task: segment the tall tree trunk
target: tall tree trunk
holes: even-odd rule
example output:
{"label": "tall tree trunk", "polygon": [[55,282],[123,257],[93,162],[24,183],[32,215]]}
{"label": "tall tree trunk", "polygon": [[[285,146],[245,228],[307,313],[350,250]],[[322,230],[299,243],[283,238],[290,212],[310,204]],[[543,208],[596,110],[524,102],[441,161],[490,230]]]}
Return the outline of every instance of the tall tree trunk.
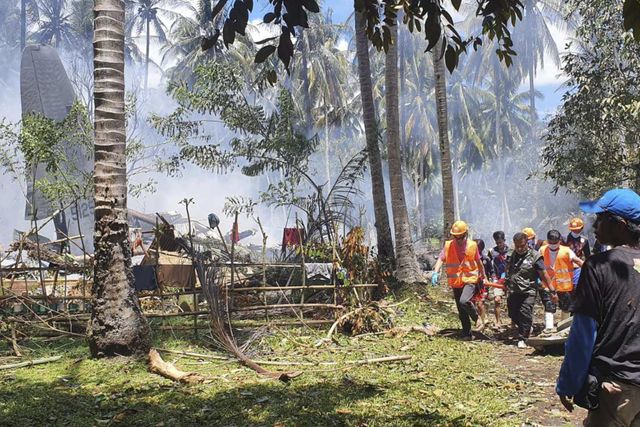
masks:
{"label": "tall tree trunk", "polygon": [[150,42],[150,23],[148,18],[146,18],[146,40],[145,63],[145,71],[144,90],[145,94],[146,94],[148,87],[149,62]]}
{"label": "tall tree trunk", "polygon": [[369,44],[365,30],[365,18],[356,10],[355,15],[355,25],[358,71],[366,139],[367,152],[371,171],[372,190],[378,250],[378,260],[383,264],[395,265],[393,244],[387,208],[382,164],[378,142],[378,131],[374,101],[373,97],[369,53]]}
{"label": "tall tree trunk", "polygon": [[414,283],[420,280],[419,267],[415,255],[412,242],[403,181],[401,151],[398,90],[398,60],[397,37],[397,25],[394,21],[390,27],[392,42],[387,51],[385,59],[385,93],[387,128],[388,157],[391,194],[391,202],[394,226],[396,255],[396,277],[400,282],[409,283]]}
{"label": "tall tree trunk", "polygon": [[435,80],[435,90],[439,139],[439,146],[441,162],[443,193],[443,233],[444,237],[448,236],[448,233],[455,220],[455,207],[453,178],[448,130],[447,94],[446,85],[446,75],[443,51],[444,38],[438,44],[438,48],[433,50],[433,57]]}
{"label": "tall tree trunk", "polygon": [[307,44],[304,38],[304,30],[301,28],[299,32],[299,36],[301,45],[301,66],[300,75],[302,83],[303,100],[305,119],[305,132],[307,137],[310,137],[314,126],[314,122],[312,114],[312,104],[310,94],[310,86],[308,72],[308,53]]}
{"label": "tall tree trunk", "polygon": [[25,49],[26,43],[26,25],[27,27],[26,18],[26,0],[21,0],[20,31],[21,29],[20,37],[20,41],[21,51]]}
{"label": "tall tree trunk", "polygon": [[330,154],[329,124],[329,113],[326,94],[325,92],[324,99],[324,109],[325,115],[324,119],[325,123],[325,145],[324,149],[325,165],[325,169],[328,188],[329,190],[332,184]]}
{"label": "tall tree trunk", "polygon": [[535,96],[534,73],[534,67],[533,62],[530,67],[529,74],[529,89],[530,103],[531,125],[531,136],[533,136],[536,120],[536,113]]}
{"label": "tall tree trunk", "polygon": [[[501,102],[500,79],[498,69],[500,65],[495,61],[493,65],[493,70],[495,106],[495,128],[496,148],[498,167],[498,177],[501,189],[506,189],[506,182],[504,158],[504,150],[501,132]],[[505,210],[507,206],[505,202],[505,200],[500,200],[501,222],[500,227],[503,231],[507,224],[507,220],[508,214]]]}
{"label": "tall tree trunk", "polygon": [[134,282],[131,266],[131,245],[129,241],[127,217],[127,189],[125,148],[126,142],[124,96],[125,91],[124,76],[124,0],[94,0],[94,29],[95,165],[94,174],[95,196],[95,230],[94,241],[95,251],[93,297],[89,336],[90,352],[94,356],[130,355],[136,353],[147,353],[150,347],[150,334],[149,327],[142,313],[134,288]]}

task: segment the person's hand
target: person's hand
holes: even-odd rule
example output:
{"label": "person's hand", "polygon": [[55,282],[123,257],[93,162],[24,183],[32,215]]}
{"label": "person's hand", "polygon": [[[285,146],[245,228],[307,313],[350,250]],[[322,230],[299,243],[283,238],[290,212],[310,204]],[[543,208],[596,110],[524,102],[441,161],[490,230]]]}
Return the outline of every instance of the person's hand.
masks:
{"label": "person's hand", "polygon": [[572,401],[572,396],[564,396],[560,395],[559,398],[561,402],[564,407],[568,412],[572,412],[574,408],[574,405]]}
{"label": "person's hand", "polygon": [[610,394],[617,394],[622,392],[622,390],[617,384],[610,382],[603,382],[602,384],[602,388]]}
{"label": "person's hand", "polygon": [[437,286],[439,282],[439,273],[436,271],[434,271],[431,277],[431,282],[432,286]]}
{"label": "person's hand", "polygon": [[558,304],[559,298],[557,293],[551,293],[550,296],[551,301],[555,304]]}

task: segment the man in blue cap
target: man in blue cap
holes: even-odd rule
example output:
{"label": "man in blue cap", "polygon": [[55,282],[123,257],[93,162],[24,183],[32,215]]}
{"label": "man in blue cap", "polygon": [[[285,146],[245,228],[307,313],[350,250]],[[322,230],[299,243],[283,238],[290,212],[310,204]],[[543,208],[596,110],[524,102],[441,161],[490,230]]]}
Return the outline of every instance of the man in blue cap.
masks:
{"label": "man in blue cap", "polygon": [[580,207],[584,212],[597,214],[597,218],[594,224],[595,234],[599,241],[614,248],[609,251],[591,256],[584,264],[579,282],[570,309],[574,316],[569,336],[565,346],[565,356],[557,382],[556,391],[564,407],[571,412],[574,403],[590,410],[584,422],[584,426],[640,426],[640,196],[630,189],[615,189],[607,192],[598,201],[581,203]]}

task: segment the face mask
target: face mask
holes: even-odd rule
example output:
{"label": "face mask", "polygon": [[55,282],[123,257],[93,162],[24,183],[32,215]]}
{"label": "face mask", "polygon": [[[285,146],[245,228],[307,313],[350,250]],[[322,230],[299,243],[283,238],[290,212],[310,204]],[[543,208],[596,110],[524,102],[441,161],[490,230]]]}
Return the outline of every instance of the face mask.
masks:
{"label": "face mask", "polygon": [[558,250],[559,248],[559,244],[550,244],[548,245],[549,249],[554,250]]}
{"label": "face mask", "polygon": [[577,238],[579,237],[579,233],[578,233],[571,231],[571,233],[570,233],[572,237]]}

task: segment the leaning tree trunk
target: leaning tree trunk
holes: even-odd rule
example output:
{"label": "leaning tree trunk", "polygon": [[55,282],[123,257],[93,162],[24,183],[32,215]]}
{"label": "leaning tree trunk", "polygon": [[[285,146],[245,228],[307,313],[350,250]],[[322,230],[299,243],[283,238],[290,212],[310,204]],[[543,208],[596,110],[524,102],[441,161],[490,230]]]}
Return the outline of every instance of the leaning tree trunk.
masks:
{"label": "leaning tree trunk", "polygon": [[433,57],[435,80],[435,90],[439,139],[439,146],[441,162],[443,193],[443,237],[448,236],[448,233],[455,220],[455,207],[453,178],[448,130],[448,121],[447,102],[446,79],[444,57],[444,37],[438,44],[438,48],[433,51]]}
{"label": "leaning tree trunk", "polygon": [[396,277],[400,282],[409,283],[414,283],[420,280],[419,267],[415,255],[412,242],[403,181],[401,152],[400,141],[398,69],[397,26],[394,21],[390,27],[392,40],[385,57],[385,92],[387,127],[388,155],[391,195],[391,203],[393,216],[396,248]]}
{"label": "leaning tree trunk", "polygon": [[372,87],[369,53],[369,44],[365,30],[365,18],[360,12],[355,11],[355,27],[358,71],[366,139],[367,150],[371,172],[372,192],[378,248],[378,259],[381,263],[394,265],[394,252],[387,208],[382,164],[378,142],[378,133]]}
{"label": "leaning tree trunk", "polygon": [[131,246],[129,242],[126,205],[127,191],[125,150],[124,65],[124,0],[94,0],[94,31],[95,165],[94,174],[95,196],[95,230],[94,241],[95,251],[93,297],[89,336],[90,350],[93,356],[130,355],[136,353],[147,353],[150,347],[149,327],[143,315],[135,292],[131,267]]}
{"label": "leaning tree trunk", "polygon": [[145,96],[148,88],[149,61],[150,45],[150,23],[148,18],[146,18],[146,40],[145,63],[145,71],[144,90]]}

